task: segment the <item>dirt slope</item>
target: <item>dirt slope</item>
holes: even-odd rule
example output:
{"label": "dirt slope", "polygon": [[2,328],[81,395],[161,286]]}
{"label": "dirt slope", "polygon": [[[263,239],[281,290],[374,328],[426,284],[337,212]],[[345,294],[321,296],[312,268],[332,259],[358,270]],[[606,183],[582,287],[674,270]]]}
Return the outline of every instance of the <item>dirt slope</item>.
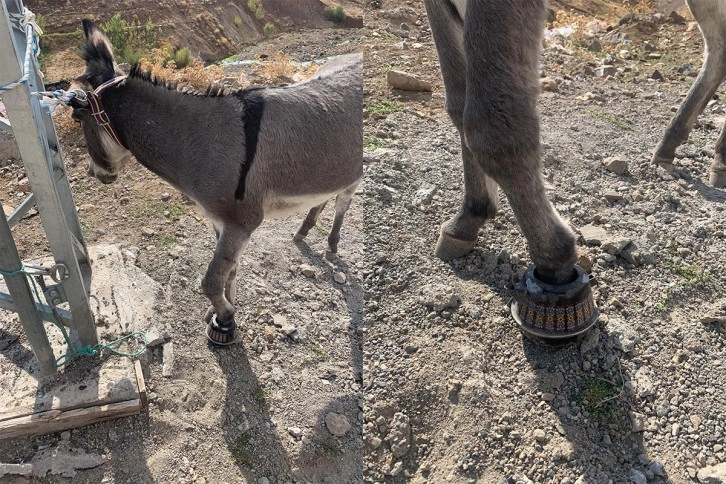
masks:
{"label": "dirt slope", "polygon": [[[46,18],[48,32],[54,34],[72,32],[80,27],[80,19],[85,18],[105,22],[118,12],[128,21],[135,15],[143,22],[151,18],[155,25],[161,27],[162,36],[175,38],[180,47],[188,47],[204,61],[218,60],[227,57],[241,47],[259,42],[264,37],[263,28],[267,22],[276,26],[276,33],[323,28],[329,28],[334,25],[322,16],[326,3],[321,0],[268,0],[264,1],[265,19],[257,19],[247,6],[247,1],[209,0],[201,2],[183,0],[177,1],[108,0],[104,1],[86,0],[73,1],[72,7],[64,0],[32,0],[25,3],[30,9]],[[340,26],[345,27],[360,27],[362,23],[361,0],[340,2],[349,18]]]}

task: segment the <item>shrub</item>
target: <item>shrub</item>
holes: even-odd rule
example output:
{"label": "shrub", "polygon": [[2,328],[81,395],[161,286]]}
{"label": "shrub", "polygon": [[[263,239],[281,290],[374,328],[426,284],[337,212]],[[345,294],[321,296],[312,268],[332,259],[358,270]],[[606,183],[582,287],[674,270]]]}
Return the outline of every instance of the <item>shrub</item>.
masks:
{"label": "shrub", "polygon": [[106,34],[110,41],[118,58],[122,61],[127,62],[132,64],[137,62],[144,56],[151,52],[157,45],[157,29],[150,17],[143,25],[135,15],[129,23],[121,17],[120,13],[116,13],[109,21],[102,25],[102,29]]}
{"label": "shrub", "polygon": [[248,9],[252,12],[256,12],[257,8],[262,6],[262,4],[261,0],[248,0]]}
{"label": "shrub", "polygon": [[261,4],[260,4],[255,11],[255,17],[259,20],[260,20],[264,19],[265,15],[264,10]]}
{"label": "shrub", "polygon": [[326,6],[324,10],[324,16],[326,19],[335,23],[341,23],[346,19],[346,15],[344,10],[342,6],[338,6],[334,7],[330,6]]}
{"label": "shrub", "polygon": [[175,52],[174,57],[174,61],[178,69],[179,68],[184,68],[189,66],[192,62],[192,57],[190,49],[185,47],[180,49]]}
{"label": "shrub", "polygon": [[265,35],[267,35],[271,34],[274,30],[274,26],[272,23],[268,23],[264,26],[263,31]]}
{"label": "shrub", "polygon": [[165,67],[169,67],[173,69],[182,69],[188,67],[194,63],[190,49],[185,47],[179,49],[172,47],[168,47],[162,63]]}
{"label": "shrub", "polygon": [[242,22],[242,19],[239,15],[235,17],[233,21],[234,25],[237,27],[241,26]]}

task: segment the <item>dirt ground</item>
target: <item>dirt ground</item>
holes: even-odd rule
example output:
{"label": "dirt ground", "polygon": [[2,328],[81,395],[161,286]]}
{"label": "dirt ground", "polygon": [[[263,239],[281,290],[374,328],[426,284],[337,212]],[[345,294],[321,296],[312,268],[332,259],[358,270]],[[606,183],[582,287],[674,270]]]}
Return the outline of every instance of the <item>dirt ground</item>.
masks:
{"label": "dirt ground", "polygon": [[[302,216],[263,224],[242,259],[237,308],[246,332],[243,344],[223,350],[209,348],[201,332],[206,299],[197,289],[214,245],[211,227],[185,198],[138,166],[131,166],[115,186],[102,186],[86,177],[87,154],[79,135],[62,133],[65,158],[88,243],[121,243],[139,267],[164,288],[156,322],[178,350],[173,378],[163,378],[160,349],[151,350],[144,360],[151,402],[141,415],[58,434],[0,443],[0,462],[29,462],[44,449],[68,448],[104,457],[104,465],[79,472],[72,482],[198,482],[537,483],[704,482],[726,464],[726,326],[726,214],[726,191],[707,186],[707,171],[726,111],[723,86],[700,118],[688,142],[681,147],[672,173],[649,164],[649,156],[702,64],[702,37],[680,1],[553,1],[541,66],[546,89],[540,98],[545,180],[558,212],[577,232],[582,260],[597,281],[594,291],[601,315],[596,328],[577,344],[549,348],[523,338],[509,314],[507,283],[529,266],[528,249],[503,195],[499,215],[481,231],[477,248],[465,257],[445,263],[432,256],[440,224],[455,213],[462,197],[460,141],[446,114],[438,61],[421,1],[383,0],[381,8],[366,7],[363,28],[293,31],[242,49],[241,59],[286,50],[304,61],[361,49],[365,52],[365,180],[342,229],[339,261],[331,264],[322,257],[325,236],[312,230],[306,245],[296,246],[291,239]],[[24,258],[45,252],[36,214],[14,229]],[[0,201],[8,206],[21,198],[23,169],[12,165],[0,169]],[[385,76],[390,69],[402,70],[434,85],[431,93],[390,90]],[[333,436],[325,420],[331,414],[343,415],[351,427],[342,437]],[[616,156],[628,166],[621,175],[604,168]],[[300,273],[304,264],[314,267],[313,279]],[[69,482],[61,476],[48,476],[42,482]],[[18,334],[17,320],[2,331]],[[29,482],[21,478],[0,477],[0,482]],[[323,212],[323,226],[330,227],[331,214]],[[243,78],[257,80],[249,69]],[[669,15],[675,7],[683,19]]]}

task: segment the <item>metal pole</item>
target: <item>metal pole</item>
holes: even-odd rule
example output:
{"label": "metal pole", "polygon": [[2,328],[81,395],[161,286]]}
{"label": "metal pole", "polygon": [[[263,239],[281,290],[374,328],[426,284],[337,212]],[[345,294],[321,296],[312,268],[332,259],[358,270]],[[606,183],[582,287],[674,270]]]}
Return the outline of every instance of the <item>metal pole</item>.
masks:
{"label": "metal pole", "polygon": [[[65,170],[61,158],[59,145],[48,112],[42,112],[39,101],[31,96],[29,92],[43,90],[43,85],[34,69],[27,83],[3,94],[3,99],[32,190],[36,198],[41,219],[55,262],[65,264],[69,270],[69,276],[62,284],[73,318],[73,323],[83,345],[94,345],[99,342],[88,298],[88,290],[90,283],[90,267]],[[25,33],[11,27],[9,13],[22,13],[22,2],[18,0],[0,0],[3,10],[3,17],[0,21],[0,51],[0,86],[13,82],[21,77],[26,44]]]}
{"label": "metal pole", "polygon": [[[55,357],[44,328],[42,319],[26,276],[21,273],[4,277],[9,291],[16,303],[16,309],[22,325],[34,354],[38,360],[41,373],[47,375],[56,372]],[[13,240],[11,231],[4,213],[0,210],[0,256],[0,269],[9,272],[14,272],[22,269],[22,263]]]}

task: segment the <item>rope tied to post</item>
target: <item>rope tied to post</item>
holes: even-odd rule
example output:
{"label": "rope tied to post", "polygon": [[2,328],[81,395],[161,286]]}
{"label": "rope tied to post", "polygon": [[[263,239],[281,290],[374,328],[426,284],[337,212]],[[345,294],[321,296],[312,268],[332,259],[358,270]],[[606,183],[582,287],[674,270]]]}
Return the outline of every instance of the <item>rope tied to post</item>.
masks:
{"label": "rope tied to post", "polygon": [[[34,13],[28,9],[24,7],[22,14],[10,14],[17,22],[23,32],[24,30],[26,37],[26,46],[25,57],[23,67],[23,75],[20,79],[5,86],[0,86],[0,92],[10,90],[27,83],[30,75],[31,62],[36,59],[40,52],[38,36],[42,35],[42,31],[36,22],[36,17]],[[42,76],[42,72],[38,71]]]}
{"label": "rope tied to post", "polygon": [[[92,357],[99,356],[104,350],[108,350],[112,354],[120,356],[135,357],[140,355],[145,352],[148,346],[148,341],[145,332],[133,332],[119,338],[108,343],[75,347],[71,341],[69,336],[63,324],[59,321],[51,314],[49,319],[60,331],[70,351],[57,358],[55,364],[57,368],[66,365],[78,357]],[[7,277],[24,275],[30,281],[34,295],[38,303],[42,302],[37,285],[33,277],[33,273],[26,268],[25,264],[21,262],[21,267],[13,271],[7,271],[0,268],[0,275]],[[122,351],[117,349],[118,345],[133,338],[141,340],[141,347],[135,351],[128,352]]]}
{"label": "rope tied to post", "polygon": [[[13,26],[25,32],[26,38],[26,46],[25,57],[23,67],[23,76],[16,81],[4,86],[0,86],[0,93],[4,91],[9,91],[17,87],[27,83],[30,78],[31,66],[34,58],[36,61],[40,52],[39,37],[43,32],[41,28],[37,25],[36,16],[32,11],[24,7],[22,14],[11,14],[11,17],[16,20],[17,26]],[[65,106],[69,106],[71,101],[76,98],[82,101],[87,101],[86,92],[82,90],[71,90],[67,91],[59,89],[52,91],[34,91],[30,93],[33,96],[41,98],[41,105],[50,109],[52,114],[61,103]],[[44,77],[42,71],[36,67],[36,70],[42,79]]]}

